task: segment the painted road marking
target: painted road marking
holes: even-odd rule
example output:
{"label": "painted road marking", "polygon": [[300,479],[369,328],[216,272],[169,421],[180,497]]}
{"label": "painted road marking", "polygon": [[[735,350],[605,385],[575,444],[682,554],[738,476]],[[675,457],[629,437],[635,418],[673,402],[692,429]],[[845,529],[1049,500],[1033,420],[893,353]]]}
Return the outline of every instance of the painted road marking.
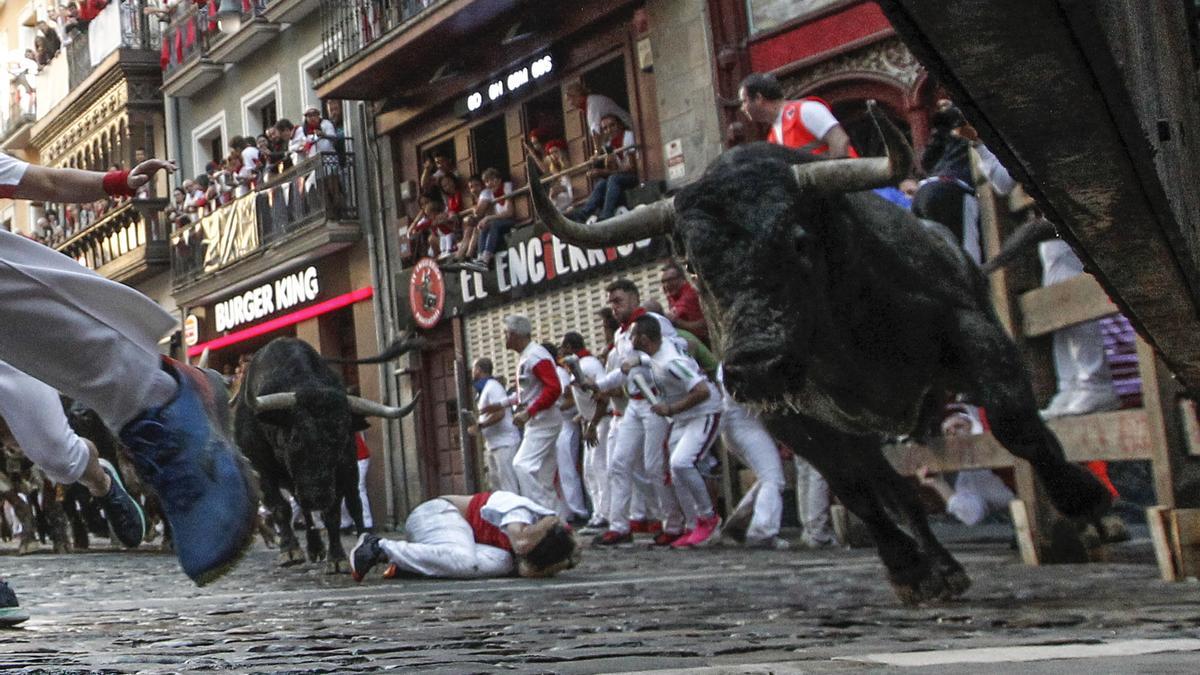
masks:
{"label": "painted road marking", "polygon": [[1010,663],[1048,660],[1126,657],[1160,653],[1200,651],[1200,639],[1154,639],[1128,640],[1098,643],[1074,643],[1050,645],[1026,645],[929,651],[898,652],[836,657],[835,660],[911,667],[956,664]]}

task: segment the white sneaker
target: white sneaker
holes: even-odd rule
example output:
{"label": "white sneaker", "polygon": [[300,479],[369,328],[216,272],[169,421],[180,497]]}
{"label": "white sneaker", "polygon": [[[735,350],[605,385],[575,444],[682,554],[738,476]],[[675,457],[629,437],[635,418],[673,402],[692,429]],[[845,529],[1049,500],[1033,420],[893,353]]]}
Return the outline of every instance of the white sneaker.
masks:
{"label": "white sneaker", "polygon": [[588,217],[588,218],[585,222],[586,225],[594,225],[598,220],[598,215],[593,215]]}
{"label": "white sneaker", "polygon": [[1121,406],[1121,399],[1110,389],[1105,390],[1082,390],[1073,392],[1064,408],[1063,415],[1082,415],[1105,411],[1118,410]]}
{"label": "white sneaker", "polygon": [[1065,410],[1070,399],[1071,392],[1059,392],[1054,395],[1046,408],[1039,410],[1039,414],[1043,420],[1048,420],[1060,417],[1066,414]]}

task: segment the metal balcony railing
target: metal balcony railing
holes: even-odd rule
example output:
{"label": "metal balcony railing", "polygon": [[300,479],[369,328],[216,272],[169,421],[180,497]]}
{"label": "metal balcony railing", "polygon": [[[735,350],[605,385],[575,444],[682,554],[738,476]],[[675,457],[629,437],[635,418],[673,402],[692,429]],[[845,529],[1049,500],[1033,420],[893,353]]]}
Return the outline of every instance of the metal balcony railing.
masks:
{"label": "metal balcony railing", "polygon": [[161,38],[158,21],[145,16],[144,9],[147,5],[146,0],[125,0],[110,3],[96,18],[89,22],[86,29],[76,33],[70,43],[65,47],[68,61],[69,86],[72,91],[85,80],[105,58],[118,49],[160,50]]}
{"label": "metal balcony railing", "polygon": [[163,59],[164,77],[168,78],[206,52],[210,39],[217,33],[217,23],[214,15],[210,16],[208,6],[198,5],[191,3],[181,3],[163,37],[165,44]]}
{"label": "metal balcony railing", "polygon": [[0,137],[6,139],[24,124],[30,123],[36,120],[36,96],[34,91],[13,83],[10,87],[10,104],[4,119],[3,128]]}
{"label": "metal balcony railing", "polygon": [[354,58],[365,47],[379,40],[392,29],[415,19],[449,0],[361,0],[354,2],[343,0],[322,0],[324,72],[328,72],[340,63]]}
{"label": "metal balcony railing", "polygon": [[303,161],[245,196],[238,198],[172,235],[171,256],[174,285],[179,286],[226,267],[275,242],[314,224],[335,221],[355,221],[359,218],[354,153],[348,150],[344,152],[324,152]]}
{"label": "metal balcony railing", "polygon": [[105,213],[99,220],[60,243],[54,244],[54,248],[92,270],[97,270],[121,257],[142,249],[147,258],[146,262],[166,263],[167,259],[164,254],[161,260],[152,260],[153,251],[159,251],[167,245],[166,229],[160,214],[166,203],[165,199],[130,200]]}

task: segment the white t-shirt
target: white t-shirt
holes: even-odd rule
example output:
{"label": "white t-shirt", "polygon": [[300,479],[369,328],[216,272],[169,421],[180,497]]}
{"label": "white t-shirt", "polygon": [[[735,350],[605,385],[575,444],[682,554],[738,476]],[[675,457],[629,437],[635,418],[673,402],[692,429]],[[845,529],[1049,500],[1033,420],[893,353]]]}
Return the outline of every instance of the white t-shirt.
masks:
{"label": "white t-shirt", "polygon": [[489,378],[477,398],[477,410],[481,410],[485,407],[492,404],[503,404],[505,408],[501,420],[495,424],[485,427],[480,430],[488,450],[494,450],[498,448],[514,446],[520,443],[520,434],[512,420],[512,414],[507,404],[508,397],[503,387],[497,380]]}
{"label": "white t-shirt", "polygon": [[525,497],[506,491],[494,491],[480,510],[480,517],[485,521],[503,530],[506,525],[514,523],[532,524],[544,517],[555,515],[553,510],[540,505]]}
{"label": "white t-shirt", "polygon": [[22,179],[29,165],[28,163],[13,157],[5,153],[0,153],[0,198],[11,198]]}
{"label": "white t-shirt", "polygon": [[[497,201],[494,191],[488,188],[484,188],[480,193],[478,201],[488,201],[492,203],[487,213],[476,214],[481,217],[486,216],[511,217],[512,213],[512,200],[503,196],[500,198],[504,201]],[[513,186],[511,182],[505,181],[502,186],[503,195],[510,195],[513,191]]]}
{"label": "white t-shirt", "polygon": [[[560,405],[563,401],[563,397],[570,387],[572,379],[571,375],[567,368],[561,365],[556,365],[556,370],[559,379],[561,392],[559,401]],[[574,403],[566,408],[560,407],[560,409],[564,415],[566,420],[573,416],[576,407]]]}
{"label": "white t-shirt", "polygon": [[255,146],[248,146],[241,151],[242,163],[242,167],[238,173],[239,178],[248,179],[261,167],[261,155],[259,149]]}
{"label": "white t-shirt", "polygon": [[[839,123],[829,108],[816,101],[805,101],[800,105],[801,122],[816,139],[821,139],[835,126]],[[781,107],[773,126],[776,139],[783,139],[782,120],[784,108]]]}
{"label": "white t-shirt", "polygon": [[664,341],[657,352],[652,356],[641,354],[642,362],[649,365],[654,385],[665,403],[672,404],[683,400],[696,385],[704,384],[709,392],[709,397],[699,404],[670,417],[677,422],[719,412],[721,408],[721,397],[715,386],[704,376],[703,372],[693,358],[677,349],[669,341]]}
{"label": "white t-shirt", "polygon": [[[577,409],[585,422],[592,420],[596,412],[596,401],[592,393],[572,384],[572,391]],[[597,357],[589,354],[579,358],[579,369],[583,376],[591,381],[596,382],[603,378],[606,372],[604,366]]]}
{"label": "white t-shirt", "polygon": [[[632,322],[627,326],[619,327],[614,338],[615,367],[607,373],[603,379],[597,382],[598,386],[602,391],[613,389],[621,385],[625,386],[626,391],[632,399],[636,395],[640,400],[642,393],[634,386],[633,375],[640,374],[649,385],[653,383],[653,376],[648,367],[644,366],[638,366],[631,370],[628,377],[622,372],[620,365],[639,352],[633,347],[631,338]],[[677,346],[680,340],[674,327],[665,317],[651,312],[644,313],[656,318],[660,325],[663,344],[671,343]]]}

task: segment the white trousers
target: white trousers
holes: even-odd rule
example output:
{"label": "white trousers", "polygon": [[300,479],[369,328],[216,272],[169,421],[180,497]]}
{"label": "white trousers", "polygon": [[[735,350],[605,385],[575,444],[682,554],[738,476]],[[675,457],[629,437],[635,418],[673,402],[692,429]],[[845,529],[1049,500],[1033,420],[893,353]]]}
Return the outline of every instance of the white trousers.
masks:
{"label": "white trousers", "polygon": [[52,481],[66,485],[74,484],[83,475],[89,460],[89,449],[70,427],[58,394],[54,389],[5,363],[0,361],[0,416],[6,421],[15,440],[28,459],[41,468]]}
{"label": "white trousers", "polygon": [[[758,418],[727,397],[722,417],[722,436],[727,448],[749,466],[756,476],[756,483],[743,498],[743,503],[753,499],[753,514],[746,532],[746,541],[753,543],[768,540],[777,536],[779,532],[783,506],[781,493],[785,489],[786,483],[777,445]],[[737,510],[742,510],[747,504],[739,503]]]}
{"label": "white trousers", "polygon": [[[1070,396],[1078,392],[1113,393],[1111,372],[1107,364],[1103,338],[1099,320],[1094,320],[1059,329],[1052,334],[1052,354],[1058,382],[1058,391],[1061,396]],[[1066,281],[1084,272],[1082,263],[1067,243],[1059,238],[1039,243],[1039,253],[1043,267],[1043,287]]]}
{"label": "white trousers", "polygon": [[[358,490],[362,507],[363,526],[368,529],[373,527],[373,518],[367,492],[367,475],[370,463],[370,458],[357,460],[359,481]],[[343,499],[341,513],[341,528],[346,529],[354,525],[345,500]]]}
{"label": "white trousers", "polygon": [[830,517],[831,495],[828,484],[818,471],[799,456],[795,456],[794,460],[800,515],[803,527],[803,536],[807,543],[820,545],[834,543],[836,539]]}
{"label": "white trousers", "polygon": [[648,479],[653,487],[665,530],[674,534],[683,530],[683,515],[674,491],[667,481],[666,444],[669,425],[666,419],[652,412],[648,401],[636,400],[629,403],[618,429],[614,452],[610,457],[610,480],[611,502],[610,530],[627,533],[630,529],[629,518],[634,466],[637,459],[641,458]]}
{"label": "white trousers", "polygon": [[[160,368],[159,339],[178,324],[177,319],[136,290],[100,276],[54,250],[10,232],[0,230],[0,360],[92,408],[115,431],[148,407],[156,407],[170,400],[177,388],[173,378]],[[23,398],[15,404],[14,416],[36,414]]]}
{"label": "white trousers", "polygon": [[550,423],[542,423],[532,422],[526,425],[523,438],[514,458],[513,465],[519,488],[518,494],[555,510],[556,513],[561,511],[554,483],[557,468],[556,455],[557,440],[562,426],[561,419],[556,418]]}
{"label": "white trousers", "polygon": [[697,463],[703,455],[709,451],[718,437],[721,414],[715,413],[677,421],[671,424],[669,437],[670,457],[670,473],[675,492],[687,524],[693,525],[699,517],[710,517],[715,511],[703,477],[697,467]]}
{"label": "white trousers", "polygon": [[520,488],[513,464],[518,445],[504,445],[493,448],[488,448],[486,455],[489,471],[489,483],[493,491],[500,490],[520,494]]}
{"label": "white trousers", "polygon": [[607,488],[608,476],[608,459],[609,431],[612,419],[612,415],[606,415],[598,422],[596,431],[597,441],[595,445],[588,443],[584,444],[583,480],[593,506],[593,519],[602,518],[607,520],[609,516],[609,492]]}
{"label": "white trousers", "polygon": [[455,506],[444,499],[434,499],[419,505],[409,516],[405,524],[407,541],[381,540],[381,547],[391,561],[404,571],[434,577],[467,579],[506,576],[513,571],[513,556],[507,551],[496,547],[476,543],[471,527]]}
{"label": "white trousers", "polygon": [[561,515],[587,518],[588,513],[587,506],[584,498],[583,485],[578,468],[580,429],[580,425],[572,420],[564,419],[556,443],[556,457],[558,473],[558,480],[566,513]]}

